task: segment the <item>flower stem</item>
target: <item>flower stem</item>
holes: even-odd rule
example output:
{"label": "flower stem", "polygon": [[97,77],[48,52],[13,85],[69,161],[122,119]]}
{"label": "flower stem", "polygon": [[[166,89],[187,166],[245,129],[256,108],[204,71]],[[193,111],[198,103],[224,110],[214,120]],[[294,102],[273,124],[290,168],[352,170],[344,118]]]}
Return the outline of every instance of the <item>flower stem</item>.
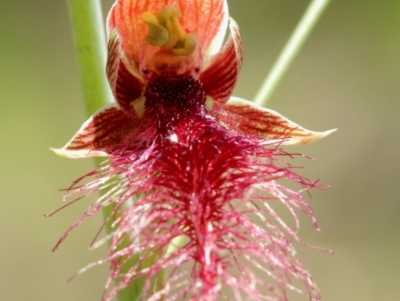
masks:
{"label": "flower stem", "polygon": [[254,102],[259,105],[265,106],[273,92],[293,60],[301,48],[313,28],[326,7],[330,0],[313,0],[310,4],[296,28],[284,48],[262,85],[255,98]]}
{"label": "flower stem", "polygon": [[77,54],[78,64],[87,116],[91,115],[105,104],[113,102],[113,98],[105,75],[106,49],[106,40],[100,0],[69,0],[69,6],[70,14],[72,21],[73,30]]}
{"label": "flower stem", "polygon": [[[77,54],[78,65],[87,116],[91,115],[104,105],[114,101],[105,73],[106,51],[106,40],[101,5],[101,0],[69,0],[69,9],[72,23],[74,38]],[[138,281],[133,283],[118,293],[118,301],[126,301],[139,300],[143,284],[143,278]],[[103,210],[104,219],[107,219],[113,211],[113,207],[109,206]],[[104,226],[108,235],[114,230],[111,224],[111,220]],[[95,160],[97,167],[101,161]]]}

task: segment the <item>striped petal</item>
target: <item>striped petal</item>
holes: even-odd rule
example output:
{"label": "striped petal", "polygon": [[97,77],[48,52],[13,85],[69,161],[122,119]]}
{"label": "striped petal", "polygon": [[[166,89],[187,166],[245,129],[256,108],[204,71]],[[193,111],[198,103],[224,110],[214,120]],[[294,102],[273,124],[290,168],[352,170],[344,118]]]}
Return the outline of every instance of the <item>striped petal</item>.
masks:
{"label": "striped petal", "polygon": [[137,71],[136,67],[128,62],[124,57],[121,51],[121,41],[117,31],[115,29],[109,37],[108,52],[106,71],[110,86],[116,100],[120,107],[126,114],[135,119],[142,117],[144,108],[144,97],[143,95],[145,87],[140,75]]}
{"label": "striped petal", "polygon": [[273,110],[263,108],[247,100],[232,97],[222,109],[212,113],[217,120],[226,127],[234,131],[244,134],[263,137],[269,140],[277,140],[277,143],[284,145],[307,144],[325,137],[335,131],[336,129],[320,132],[311,131],[304,128],[295,123]]}
{"label": "striped petal", "polygon": [[200,78],[207,96],[206,107],[208,111],[220,110],[218,109],[227,102],[231,95],[236,84],[241,68],[243,56],[243,47],[238,26],[234,20],[230,19],[229,28],[230,26],[230,35],[227,42],[223,48],[212,60],[208,68],[201,74]]}
{"label": "striped petal", "polygon": [[167,5],[174,5],[181,12],[180,21],[184,29],[188,32],[192,32],[198,35],[203,51],[203,56],[207,56],[215,54],[220,49],[225,33],[228,20],[228,8],[226,0],[161,0],[157,1],[143,0],[117,0],[111,9],[107,19],[107,30],[109,34],[116,28],[121,37],[122,43],[122,49],[128,60],[139,66],[140,54],[147,32],[147,26],[141,19],[141,15],[147,11],[155,13]]}
{"label": "striped petal", "polygon": [[62,149],[51,149],[59,155],[70,158],[82,158],[89,157],[106,156],[109,150],[135,136],[140,126],[140,121],[129,118],[115,103],[106,106],[97,112],[87,120],[69,142]]}

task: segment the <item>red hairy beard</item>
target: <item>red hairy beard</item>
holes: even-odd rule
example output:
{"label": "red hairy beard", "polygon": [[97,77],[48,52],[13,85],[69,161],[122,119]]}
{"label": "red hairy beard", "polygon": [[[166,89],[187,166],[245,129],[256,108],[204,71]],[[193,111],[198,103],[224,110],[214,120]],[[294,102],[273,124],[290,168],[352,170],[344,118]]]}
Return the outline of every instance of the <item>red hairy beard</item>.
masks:
{"label": "red hairy beard", "polygon": [[[67,234],[85,219],[110,204],[114,204],[115,231],[106,238],[112,241],[106,260],[110,263],[111,276],[106,287],[115,279],[119,283],[107,293],[103,300],[111,300],[118,292],[130,283],[143,277],[147,279],[143,287],[142,300],[156,300],[162,296],[169,296],[173,299],[213,301],[221,294],[221,287],[230,290],[232,295],[247,297],[253,300],[287,300],[286,290],[289,285],[287,279],[292,277],[302,281],[307,290],[306,294],[313,300],[319,299],[316,286],[291,245],[291,240],[297,240],[297,219],[294,209],[302,211],[315,222],[310,208],[297,191],[290,190],[278,184],[276,180],[285,179],[298,183],[303,191],[318,185],[292,172],[292,167],[283,160],[283,156],[291,156],[280,149],[276,144],[270,145],[263,139],[234,132],[220,125],[204,108],[205,94],[200,82],[189,77],[170,79],[155,79],[147,85],[144,117],[139,134],[130,140],[109,150],[109,164],[95,172],[96,180],[80,187],[71,187],[71,194],[86,190],[92,193],[107,187],[113,187],[111,191],[90,207],[82,218],[70,228]],[[285,225],[268,203],[278,200],[283,203],[296,221],[296,230]],[[164,270],[170,271],[163,289],[153,295],[151,280]],[[177,237],[184,237],[184,243],[175,251],[167,254],[166,250]],[[251,221],[255,216],[265,227],[260,227]],[[143,270],[142,265],[150,260],[154,263],[147,269]],[[265,274],[258,278],[249,266]],[[129,202],[133,196],[139,196],[134,203]],[[189,264],[191,269],[180,269],[185,264]]]}

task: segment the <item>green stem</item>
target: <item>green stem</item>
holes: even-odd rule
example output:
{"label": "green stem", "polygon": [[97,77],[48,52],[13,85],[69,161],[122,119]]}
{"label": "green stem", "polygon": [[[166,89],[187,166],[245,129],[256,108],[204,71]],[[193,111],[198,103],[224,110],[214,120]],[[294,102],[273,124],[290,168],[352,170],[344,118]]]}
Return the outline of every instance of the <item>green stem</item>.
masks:
{"label": "green stem", "polygon": [[106,49],[106,41],[100,0],[69,0],[69,9],[72,22],[75,43],[76,47],[78,64],[87,116],[91,115],[105,104],[113,102],[113,98],[105,75]]}
{"label": "green stem", "polygon": [[265,106],[273,92],[293,60],[301,48],[313,28],[326,7],[330,0],[313,0],[310,4],[302,18],[291,36],[270,72],[263,83],[255,98],[254,102],[259,105]]}
{"label": "green stem", "polygon": [[[87,116],[89,116],[106,104],[114,101],[105,73],[105,65],[107,56],[106,49],[106,41],[100,0],[69,0],[69,8],[72,24],[77,54],[78,64]],[[119,301],[131,301],[139,299],[143,285],[143,279],[140,279],[120,292],[117,297]],[[113,211],[113,207],[109,206],[103,209],[104,218],[107,219]],[[110,220],[105,227],[107,234],[113,231]],[[95,160],[97,167],[101,161]],[[126,265],[124,269],[130,269]],[[119,246],[122,248],[127,245]]]}
{"label": "green stem", "polygon": [[[100,108],[106,104],[114,101],[105,75],[106,49],[106,40],[102,15],[101,4],[99,0],[69,0],[69,9],[73,28],[74,40],[76,47],[77,57],[84,103],[85,103],[86,113],[88,117],[90,116]],[[104,215],[108,217],[113,208],[105,208]],[[107,224],[106,229],[107,233],[112,232],[111,225]],[[96,167],[102,160],[95,159]]]}

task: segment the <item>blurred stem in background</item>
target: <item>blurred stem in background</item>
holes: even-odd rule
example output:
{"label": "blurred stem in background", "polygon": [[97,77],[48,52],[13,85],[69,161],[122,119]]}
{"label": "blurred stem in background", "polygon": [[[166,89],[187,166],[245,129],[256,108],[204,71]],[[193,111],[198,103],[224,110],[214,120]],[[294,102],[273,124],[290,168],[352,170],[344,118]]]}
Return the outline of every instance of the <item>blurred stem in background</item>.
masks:
{"label": "blurred stem in background", "polygon": [[[106,51],[106,41],[101,4],[101,0],[69,0],[69,7],[72,24],[82,88],[87,115],[89,116],[106,104],[114,101],[105,75]],[[330,0],[313,0],[302,18],[275,64],[270,73],[265,80],[255,99],[256,104],[265,105],[287,69],[298,52],[314,26]],[[118,301],[132,301],[140,299],[141,291],[143,284],[143,278],[138,281],[133,283],[118,294]],[[111,207],[106,207],[103,212],[105,219],[109,218],[113,210]],[[107,234],[112,232],[111,220],[109,219],[105,227]],[[98,167],[99,161],[95,161]]]}
{"label": "blurred stem in background", "polygon": [[[114,101],[105,73],[105,67],[107,56],[106,38],[102,12],[101,0],[69,0],[69,10],[72,23],[74,39],[76,48],[79,72],[86,111],[87,116],[90,116],[103,106]],[[118,293],[118,301],[132,301],[139,300],[143,283],[143,278],[134,283]],[[114,208],[108,205],[103,211],[104,218],[107,222],[105,226],[106,234],[113,233],[111,214]],[[102,160],[97,159],[95,162],[97,167]],[[120,247],[126,247],[124,242]],[[127,264],[134,264],[131,261]]]}
{"label": "blurred stem in background", "polygon": [[331,0],[313,0],[310,4],[299,23],[295,29],[268,75],[264,81],[254,100],[255,103],[262,106],[266,105],[269,99],[293,60],[299,51],[323,12]]}
{"label": "blurred stem in background", "polygon": [[75,42],[81,83],[87,115],[90,116],[106,104],[114,101],[109,86],[105,73],[105,67],[107,55],[106,39],[101,4],[101,0],[69,0],[69,9],[72,22],[74,38]]}

